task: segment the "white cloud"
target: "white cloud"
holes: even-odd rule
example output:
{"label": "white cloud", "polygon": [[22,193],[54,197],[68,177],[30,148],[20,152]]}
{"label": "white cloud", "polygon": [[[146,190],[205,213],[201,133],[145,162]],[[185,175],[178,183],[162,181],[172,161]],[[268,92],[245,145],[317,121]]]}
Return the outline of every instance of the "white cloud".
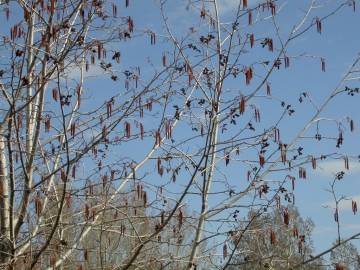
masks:
{"label": "white cloud", "polygon": [[[76,85],[80,83],[81,75],[81,69],[79,65],[73,64],[69,64],[65,66],[64,71],[65,72],[61,73],[61,78],[67,80],[67,82],[71,84],[72,83]],[[107,78],[110,78],[111,74],[110,72],[103,69],[98,65],[90,65],[88,71],[84,71],[83,76],[84,82],[94,79],[104,78],[104,76],[107,76]],[[57,73],[53,73],[51,79],[57,80]]]}
{"label": "white cloud", "polygon": [[[231,11],[236,11],[238,7],[241,0],[219,0],[218,4],[220,13],[223,14],[227,13]],[[249,8],[253,7],[261,2],[265,2],[262,0],[248,0],[248,6]]]}
{"label": "white cloud", "polygon": [[360,224],[345,224],[344,223],[343,228],[346,229],[354,231],[359,231],[360,229]]}
{"label": "white cloud", "polygon": [[345,163],[343,159],[338,159],[340,160],[335,160],[322,162],[317,165],[317,170],[313,171],[314,174],[318,174],[324,176],[333,176],[337,173],[341,171],[343,171],[347,174],[345,175],[360,173],[360,163],[355,161],[349,161],[349,169],[348,171],[345,167]]}
{"label": "white cloud", "polygon": [[332,226],[320,226],[322,227],[318,226],[320,227],[315,227],[313,233],[314,234],[326,234],[337,231],[337,228]]}
{"label": "white cloud", "polygon": [[237,10],[240,0],[220,0],[219,3],[219,10],[221,14],[227,13],[228,12],[232,10]]}
{"label": "white cloud", "polygon": [[[356,201],[358,205],[360,202],[360,193],[359,195],[349,196],[345,199],[341,201],[340,202],[338,207],[340,211],[352,211],[352,200]],[[324,203],[323,202],[322,207],[334,209],[336,208],[336,205],[334,201],[328,201]],[[359,225],[360,227],[360,224]]]}
{"label": "white cloud", "polygon": [[[108,74],[109,74],[109,72],[104,70],[98,64],[92,65],[90,63],[88,71],[84,71],[84,79],[96,78],[103,75]],[[74,64],[70,64],[66,66],[65,70],[65,74],[64,74],[67,79],[72,80],[78,81],[80,78],[81,73],[81,69],[79,65]]]}
{"label": "white cloud", "polygon": [[[334,226],[323,226],[315,227],[314,231],[313,232],[314,235],[319,235],[333,233],[337,232],[337,228],[335,224]],[[352,232],[358,232],[360,229],[360,224],[348,223],[343,223],[342,222],[341,227],[342,232],[346,232],[346,234],[348,234]]]}

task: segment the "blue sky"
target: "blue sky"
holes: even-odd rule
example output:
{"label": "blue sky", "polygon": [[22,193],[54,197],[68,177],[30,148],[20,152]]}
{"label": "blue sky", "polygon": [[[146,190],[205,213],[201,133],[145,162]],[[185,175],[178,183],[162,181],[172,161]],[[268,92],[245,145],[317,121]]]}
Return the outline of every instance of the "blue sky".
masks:
{"label": "blue sky", "polygon": [[[317,34],[315,26],[290,45],[288,54],[297,58],[291,59],[291,67],[288,71],[274,74],[270,79],[273,95],[280,99],[286,100],[294,106],[297,113],[295,119],[286,119],[283,124],[282,135],[290,140],[292,136],[298,132],[301,127],[301,123],[305,123],[314,113],[312,105],[299,103],[298,99],[301,93],[305,91],[309,93],[314,104],[321,104],[328,94],[334,89],[349,66],[359,52],[360,44],[360,39],[357,27],[360,22],[359,11],[353,12],[350,6],[344,8],[335,15],[323,22],[322,34]],[[334,240],[336,236],[336,225],[333,219],[333,210],[323,206],[331,205],[331,194],[326,191],[336,172],[343,169],[343,159],[325,161],[318,164],[318,169],[314,171],[307,165],[308,175],[307,180],[298,180],[296,187],[296,204],[304,217],[309,217],[314,221],[316,226],[313,235],[316,250],[320,251],[328,247]],[[330,103],[321,116],[338,120],[343,120],[350,115],[354,120],[356,128],[354,133],[347,132],[345,140],[341,149],[336,149],[334,141],[330,141],[314,144],[308,140],[303,141],[310,149],[309,154],[314,149],[327,153],[336,152],[346,154],[355,158],[351,159],[350,170],[346,172],[345,178],[337,183],[338,194],[360,201],[360,185],[359,181],[360,165],[356,157],[359,153],[359,106],[360,99],[356,96],[350,99],[347,95],[343,95]],[[179,39],[184,30],[199,23],[198,13],[191,9],[187,11],[185,6],[188,1],[168,1],[166,8],[171,28]],[[133,1],[126,12],[134,17],[138,28],[147,29],[156,29],[161,34],[165,30],[158,25],[160,19],[157,5],[145,4],[141,1]],[[304,13],[310,1],[280,1],[283,9],[276,18],[283,38]],[[353,215],[348,201],[341,205],[342,237],[348,236],[360,230],[360,220],[359,215]],[[309,14],[309,19],[326,15],[343,1],[316,1],[316,8]],[[238,2],[234,0],[219,0],[221,18],[223,22],[230,22],[233,17]],[[135,57],[131,52],[125,55],[123,59],[125,64],[134,60],[146,59],[149,55],[147,50],[142,49],[143,43],[131,43],[136,53]],[[271,30],[266,22],[246,28],[243,22],[245,31],[254,31],[256,36],[265,36],[267,32]],[[324,132],[336,132],[337,126],[333,123],[320,123]],[[160,64],[161,51],[154,49],[149,57],[156,63]],[[272,107],[268,107],[269,114],[263,112],[263,121],[272,121]],[[326,73],[321,72],[320,63],[320,57],[326,58]],[[230,89],[236,89],[236,79],[225,85]],[[257,55],[252,54],[244,61],[253,61],[253,57],[262,58],[265,54]],[[306,135],[313,136],[315,129],[311,128]],[[262,2],[249,0],[250,6]],[[359,81],[351,81],[348,85],[357,85]],[[239,173],[235,170],[229,176],[234,176]],[[275,40],[275,47],[279,44]],[[303,54],[305,57],[296,57]],[[359,243],[354,243],[359,247]]]}
{"label": "blue sky", "polygon": [[[289,141],[311,117],[314,113],[314,106],[308,102],[298,103],[301,92],[308,92],[314,105],[320,105],[336,86],[347,69],[359,52],[360,39],[357,27],[360,22],[359,11],[353,12],[350,6],[343,9],[323,22],[322,34],[317,34],[315,26],[290,45],[287,53],[291,57],[291,68],[273,75],[270,79],[273,96],[292,104],[296,112],[294,118],[284,119],[281,137]],[[343,159],[319,162],[317,171],[307,166],[308,176],[306,180],[297,179],[296,188],[296,203],[303,217],[309,217],[316,223],[313,237],[316,250],[320,251],[329,247],[336,237],[336,225],[333,219],[333,209],[324,206],[332,207],[331,194],[326,191],[336,172],[343,169]],[[345,178],[337,183],[337,195],[344,195],[349,199],[353,198],[360,202],[360,164],[356,158],[359,153],[359,105],[360,100],[358,96],[351,98],[343,94],[329,104],[320,117],[336,119],[346,124],[346,117],[351,116],[355,123],[355,132],[350,133],[346,127],[344,144],[340,149],[336,148],[334,139],[314,144],[314,140],[302,140],[306,153],[330,153],[335,152],[353,157],[350,163],[350,170],[346,172]],[[154,2],[132,1],[128,9],[120,9],[120,13],[133,16],[137,31],[153,31],[157,33],[158,45],[150,48],[149,41],[136,39],[123,43],[119,49],[123,51],[121,70],[128,66],[134,66],[149,63],[142,66],[143,75],[151,75],[155,69],[161,68],[161,57],[164,51],[166,33],[161,23],[158,3]],[[166,12],[171,29],[179,40],[189,27],[199,25],[199,14],[192,9],[186,10],[187,1],[167,1]],[[306,1],[280,1],[282,9],[276,18],[282,38],[286,38],[289,31],[300,19],[310,2]],[[351,213],[351,204],[347,201],[341,205],[340,214],[342,225],[342,236],[346,237],[360,230],[360,217]],[[313,18],[326,15],[343,1],[316,1],[316,8],[309,14],[309,20],[304,24],[305,28]],[[221,18],[223,22],[231,22],[238,1],[232,0],[219,0]],[[269,33],[273,35],[273,27],[267,21],[247,27],[245,22],[241,22],[245,32],[254,32],[256,37],[264,37]],[[110,90],[120,84],[97,77],[96,80],[88,80],[89,89],[101,89],[101,94],[114,93]],[[279,109],[273,110],[273,103],[259,102],[263,105],[262,123],[271,123],[275,115],[279,115]],[[320,122],[321,130],[326,133],[336,134],[338,128],[334,122]],[[259,54],[244,55],[244,61],[249,62],[269,56],[269,53],[259,51]],[[224,85],[230,90],[238,89],[238,80],[231,80]],[[326,72],[321,72],[320,57],[326,58]],[[239,174],[239,170],[230,168],[228,176],[236,178]],[[130,149],[140,149],[134,156],[141,157],[141,146],[134,144]],[[90,67],[90,74],[98,75],[101,70],[95,67]],[[197,204],[190,198],[186,200],[190,209]],[[312,137],[317,130],[313,127],[305,134]],[[356,86],[359,81],[351,81],[348,85]],[[245,93],[252,91],[242,84]],[[251,6],[261,2],[249,0]],[[275,47],[279,46],[279,42],[274,38]],[[182,135],[181,126],[176,129]],[[243,178],[245,178],[245,172],[240,172]],[[96,97],[97,93],[90,91]],[[202,32],[207,29],[199,28]],[[230,181],[235,187],[237,184]],[[91,104],[94,98],[90,98]],[[354,243],[359,247],[359,243]]]}
{"label": "blue sky", "polygon": [[[264,89],[250,102],[261,108],[262,121],[257,127],[261,129],[269,128],[282,112],[281,101],[291,104],[295,111],[294,117],[286,117],[281,123],[281,136],[284,142],[291,142],[293,138],[317,110],[313,107],[320,106],[337,85],[343,75],[360,51],[360,40],[358,28],[360,21],[359,11],[353,12],[351,5],[346,7],[324,21],[321,35],[313,27],[303,35],[291,43],[286,52],[290,58],[291,66],[273,74],[269,80],[272,90],[272,98],[266,98]],[[84,111],[92,106],[101,104],[116,94],[125,99],[132,95],[124,92],[123,72],[137,66],[141,66],[142,79],[145,83],[158,71],[162,69],[161,59],[164,52],[171,60],[172,47],[167,41],[168,35],[164,27],[159,9],[158,1],[130,0],[130,5],[126,10],[122,3],[119,4],[119,15],[130,16],[134,19],[136,32],[140,37],[113,45],[111,49],[121,51],[121,64],[112,69],[121,79],[115,83],[98,65],[91,66],[85,82]],[[338,195],[343,195],[360,203],[360,164],[357,157],[360,153],[360,124],[359,109],[360,95],[351,97],[343,93],[330,103],[321,114],[323,118],[336,120],[342,123],[345,139],[341,148],[336,148],[336,140],[324,140],[317,142],[312,139],[303,139],[300,144],[304,149],[304,155],[336,153],[350,157],[350,169],[337,184]],[[308,175],[307,179],[297,179],[295,192],[297,205],[303,217],[309,217],[316,223],[313,238],[317,252],[326,249],[336,239],[336,225],[333,219],[332,196],[326,190],[337,172],[344,169],[343,158],[319,162],[317,170],[312,170],[310,165],[306,165]],[[169,0],[164,8],[171,29],[175,37],[181,40],[191,27],[195,27],[199,34],[206,34],[209,30],[200,19],[198,10],[202,4],[197,2],[187,10],[188,0]],[[240,21],[239,30],[241,34],[253,33],[258,39],[253,50],[246,46],[247,53],[243,54],[241,63],[247,65],[266,59],[273,59],[277,52],[272,53],[262,48],[259,41],[268,36],[273,36],[275,51],[280,48],[280,43],[275,35],[271,17],[247,27],[246,18]],[[238,191],[246,187],[246,168],[244,160],[257,158],[255,151],[245,151],[245,157],[241,155],[238,160],[231,163],[226,170],[221,159],[215,175],[220,181],[214,184],[213,191],[225,190],[224,183]],[[294,24],[300,21],[310,1],[290,1],[278,1],[281,8],[276,20],[281,38],[286,39]],[[112,160],[121,159],[124,155],[138,162],[153,145],[152,138],[141,144],[135,141],[115,147],[111,154]],[[245,86],[243,73],[238,78],[230,79],[223,84],[227,99],[231,100],[241,94],[248,95],[255,89],[261,78],[255,78],[251,85]],[[342,236],[346,237],[360,230],[360,217],[351,213],[349,200],[340,205],[340,216],[342,224]],[[313,18],[325,16],[344,1],[324,1],[318,0],[303,28],[307,26]],[[232,21],[238,1],[232,0],[219,0],[220,17],[224,25]],[[154,160],[139,171],[139,175],[144,175],[145,182],[166,182],[164,177],[160,179],[155,172]],[[335,121],[320,121],[320,132],[336,138],[339,128]],[[178,124],[175,139],[179,141],[194,135],[186,122]],[[184,201],[191,212],[198,213],[198,198],[190,196]],[[183,180],[169,187],[169,192],[176,192],[187,183],[187,173],[181,173],[179,178]],[[143,123],[149,131],[156,130],[157,121],[147,116]],[[181,149],[190,153],[200,145],[202,141],[198,139]],[[150,39],[146,33],[150,30],[157,33],[157,43],[154,47],[150,45]],[[69,69],[69,79],[76,81],[80,78],[77,70]],[[347,117],[351,117],[355,123],[355,131],[351,133],[347,124]],[[316,126],[312,126],[304,135],[312,138],[316,132]],[[285,174],[270,174],[265,181],[282,178]],[[299,103],[299,98],[302,92],[307,92],[312,100],[307,97],[303,103]],[[321,71],[320,56],[326,60],[326,72]],[[234,127],[229,134],[220,134],[220,140],[227,138],[236,131]],[[354,80],[344,84],[353,87],[357,87],[360,81]],[[174,88],[178,91],[186,79],[174,83]],[[196,42],[197,33],[183,42]],[[173,116],[174,111],[171,107],[166,113],[169,118]],[[262,2],[249,0],[249,5],[252,7]],[[215,196],[210,208],[222,199]],[[171,104],[180,104],[184,100],[175,98]],[[195,62],[198,56],[190,54],[189,58]],[[119,135],[124,131],[120,124]],[[195,96],[202,96],[196,91]],[[248,114],[246,120],[252,117]],[[144,174],[150,170],[150,175]],[[85,174],[88,169],[84,166]],[[247,132],[244,136],[253,133]],[[207,6],[212,13],[211,7]],[[360,244],[355,242],[359,248]]]}

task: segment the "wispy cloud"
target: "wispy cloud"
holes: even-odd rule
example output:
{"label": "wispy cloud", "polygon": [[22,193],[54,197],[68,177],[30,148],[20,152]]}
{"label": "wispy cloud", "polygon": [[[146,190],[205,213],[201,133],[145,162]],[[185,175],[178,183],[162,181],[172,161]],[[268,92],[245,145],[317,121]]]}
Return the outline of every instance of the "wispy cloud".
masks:
{"label": "wispy cloud", "polygon": [[322,162],[317,165],[318,169],[315,171],[313,171],[314,174],[318,174],[324,176],[333,176],[337,173],[341,171],[345,171],[346,174],[353,174],[360,173],[360,163],[358,162],[353,161],[349,161],[349,170],[346,170],[344,160],[340,159],[339,160],[335,160]]}
{"label": "wispy cloud", "polygon": [[[200,15],[200,9],[204,6],[200,3],[196,4],[196,8],[192,8],[188,9],[189,6],[186,4],[187,2],[178,1],[174,7],[174,9],[168,11],[167,14],[168,18],[175,22],[179,25],[183,27],[188,28],[193,25],[194,21],[187,16],[184,15],[185,10],[191,14],[195,17]],[[220,16],[222,20],[228,15],[237,11],[238,7],[242,0],[218,0],[217,5],[218,3],[218,9]],[[267,1],[265,0],[248,0],[248,9],[256,6],[260,3]],[[207,12],[210,12],[214,17],[214,6],[212,2],[205,5]]]}
{"label": "wispy cloud", "polygon": [[314,234],[318,235],[322,234],[326,234],[334,232],[338,229],[337,228],[332,226],[322,226],[320,227],[315,227],[313,233]]}
{"label": "wispy cloud", "polygon": [[[335,226],[323,226],[319,227],[315,227],[313,234],[318,235],[333,233],[337,232],[337,227]],[[341,225],[341,229],[342,231],[347,233],[358,232],[360,229],[360,224],[348,223],[342,223]]]}
{"label": "wispy cloud", "polygon": [[[98,78],[100,76],[107,74],[109,74],[109,72],[107,72],[98,65],[90,65],[88,71],[84,71],[84,79]],[[71,64],[67,66],[65,70],[65,75],[67,79],[72,80],[78,81],[80,78],[81,73],[81,69],[80,66],[73,64]]]}
{"label": "wispy cloud", "polygon": [[360,224],[356,223],[358,224],[344,224],[343,228],[346,229],[354,231],[359,231],[360,229]]}
{"label": "wispy cloud", "polygon": [[241,0],[220,0],[219,3],[219,10],[221,14],[225,14],[231,11],[232,10],[236,10],[238,8],[240,1]]}
{"label": "wispy cloud", "polygon": [[[352,211],[352,200],[357,201],[355,202],[360,203],[360,193],[359,195],[349,196],[345,199],[341,201],[340,202],[338,207],[340,211]],[[334,201],[328,201],[324,203],[323,202],[322,207],[328,208],[335,209],[336,205]],[[359,226],[360,228],[360,224],[358,224]]]}
{"label": "wispy cloud", "polygon": [[[219,10],[221,14],[225,14],[232,11],[237,10],[238,7],[241,0],[219,0]],[[248,7],[250,7],[250,8],[255,6],[262,2],[265,2],[262,0],[249,0],[248,3]]]}

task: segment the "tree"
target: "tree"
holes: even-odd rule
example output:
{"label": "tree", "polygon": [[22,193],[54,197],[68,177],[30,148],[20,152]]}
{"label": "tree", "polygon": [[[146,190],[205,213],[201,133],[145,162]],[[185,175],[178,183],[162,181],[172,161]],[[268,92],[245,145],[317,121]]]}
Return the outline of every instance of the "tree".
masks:
{"label": "tree", "polygon": [[350,270],[354,269],[359,269],[360,265],[359,255],[357,250],[355,246],[351,243],[346,243],[342,245],[341,245],[333,250],[330,254],[330,259],[333,265],[340,267],[344,267],[342,268]]}
{"label": "tree", "polygon": [[[301,263],[306,258],[313,254],[313,245],[311,235],[314,225],[310,219],[302,220],[296,207],[290,205],[274,209],[269,212],[254,219],[250,226],[244,230],[247,223],[241,221],[238,229],[232,233],[232,240],[236,243],[238,235],[242,236],[241,244],[238,248],[236,256],[231,263],[229,269],[289,269],[290,265],[295,265]],[[300,269],[325,269],[322,262],[318,260],[317,262],[305,266]],[[286,220],[286,215],[289,215],[289,221]]]}
{"label": "tree", "polygon": [[[80,260],[86,269],[112,269],[117,265],[124,263],[139,243],[140,243],[150,235],[154,229],[158,231],[166,217],[166,211],[162,212],[160,216],[150,214],[146,212],[146,208],[144,204],[144,195],[141,184],[132,188],[125,200],[125,204],[121,207],[111,209],[107,209],[102,213],[100,226],[94,229],[93,233],[86,238],[82,243],[83,254],[78,254],[72,255],[73,260]],[[138,257],[136,261],[129,269],[152,269],[171,268],[180,269],[184,267],[184,263],[180,261],[166,262],[169,256],[179,257],[187,251],[187,243],[191,237],[190,231],[193,225],[191,220],[187,220],[186,215],[186,209],[182,209],[184,215],[182,224],[172,220],[171,230],[167,230],[160,233],[158,235]],[[66,264],[62,266],[72,269],[73,265]]]}
{"label": "tree", "polygon": [[[327,57],[341,57],[348,51],[336,44],[326,44],[318,38],[326,35],[324,28],[332,23],[355,31],[347,20],[356,14],[356,1],[340,0],[319,6],[316,0],[288,4],[283,0],[241,1],[214,0],[208,1],[172,1],[160,0],[140,5],[140,1],[78,0],[9,0],[0,2],[3,19],[0,46],[0,261],[2,266],[11,269],[77,269],[95,267],[117,269],[175,269],[228,268],[242,242],[242,236],[228,250],[229,232],[237,228],[239,217],[262,217],[272,207],[295,202],[295,187],[301,179],[307,179],[308,166],[315,170],[318,163],[325,159],[344,160],[344,169],[349,169],[349,160],[358,159],[352,149],[343,151],[344,137],[349,138],[357,120],[338,109],[345,96],[358,98],[357,78],[359,55],[353,54],[354,59],[346,71],[331,72],[341,63],[350,61],[350,56],[329,64]],[[258,218],[250,218],[242,230],[246,232]],[[319,81],[326,81],[326,91],[317,91]],[[330,53],[318,49],[329,47],[338,53]],[[330,107],[335,107],[336,115],[327,115]],[[305,81],[307,90],[294,86]],[[306,257],[299,267],[313,259]],[[295,66],[300,64],[307,65],[299,71]],[[184,13],[193,15],[185,20]],[[128,247],[121,250],[119,243]]]}

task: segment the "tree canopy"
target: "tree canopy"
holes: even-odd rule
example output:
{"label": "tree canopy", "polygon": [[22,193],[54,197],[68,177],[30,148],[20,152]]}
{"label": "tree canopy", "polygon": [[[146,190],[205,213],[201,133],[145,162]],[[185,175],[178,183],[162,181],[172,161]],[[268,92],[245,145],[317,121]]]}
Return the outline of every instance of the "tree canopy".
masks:
{"label": "tree canopy", "polygon": [[[357,268],[355,241],[360,235],[356,226],[358,195],[356,177],[350,173],[357,170],[359,159],[357,135],[360,67],[357,0],[317,0],[292,1],[280,0],[121,0],[0,0],[0,137],[0,269],[186,269],[254,269],[264,267],[278,269],[319,269],[321,264],[340,270],[345,267]],[[307,211],[313,221],[329,224],[320,251],[313,246],[311,235],[314,224],[298,214]]]}

